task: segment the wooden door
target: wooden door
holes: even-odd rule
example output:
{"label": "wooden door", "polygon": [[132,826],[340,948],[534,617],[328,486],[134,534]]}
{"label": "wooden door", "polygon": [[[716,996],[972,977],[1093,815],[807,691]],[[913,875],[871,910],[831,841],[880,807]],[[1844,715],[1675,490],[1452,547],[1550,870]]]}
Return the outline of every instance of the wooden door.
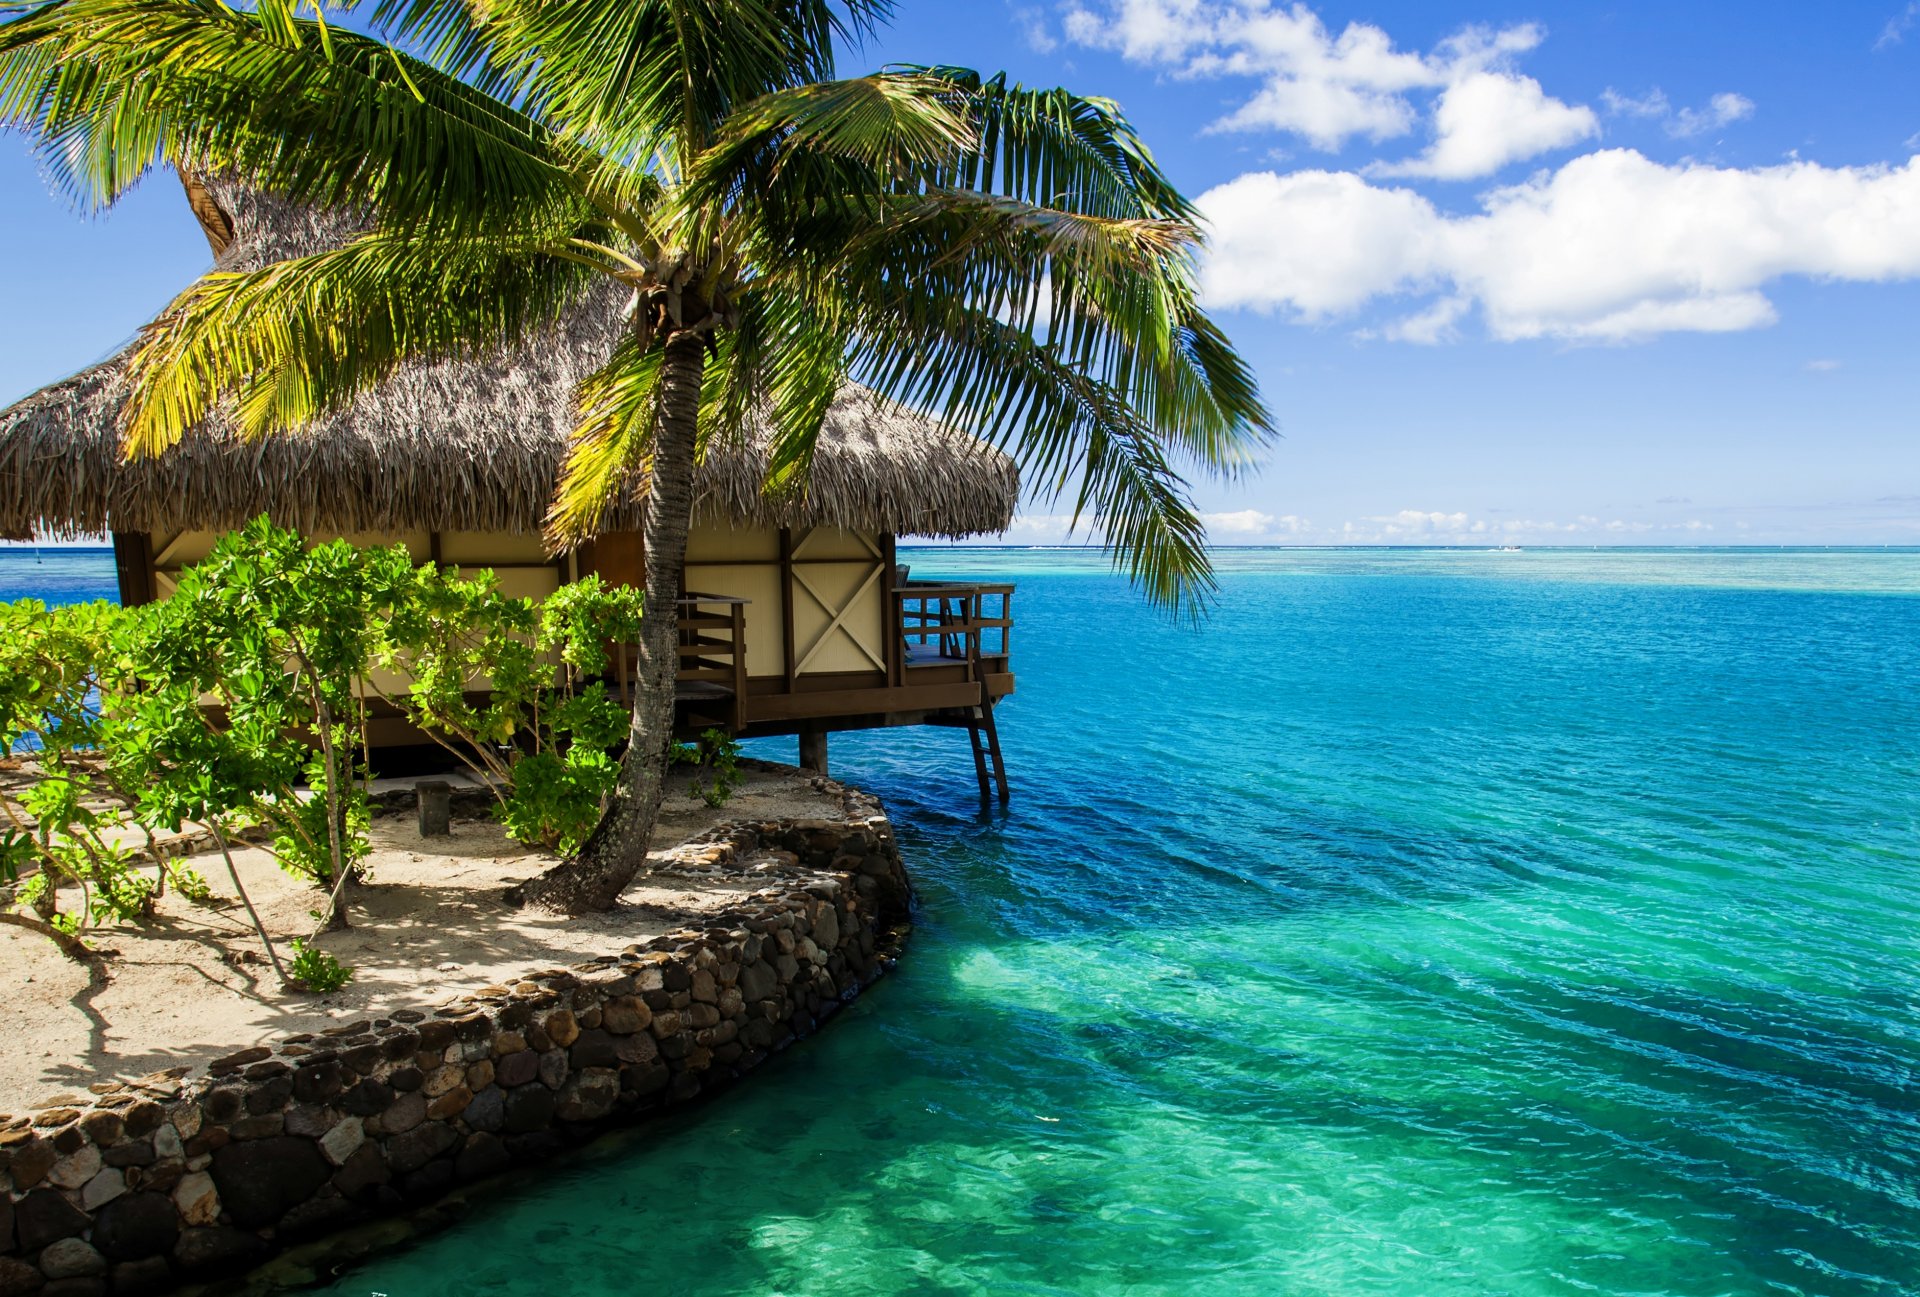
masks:
{"label": "wooden door", "polygon": [[644,590],[646,582],[643,534],[637,531],[603,532],[581,549],[581,572],[596,572],[607,585]]}

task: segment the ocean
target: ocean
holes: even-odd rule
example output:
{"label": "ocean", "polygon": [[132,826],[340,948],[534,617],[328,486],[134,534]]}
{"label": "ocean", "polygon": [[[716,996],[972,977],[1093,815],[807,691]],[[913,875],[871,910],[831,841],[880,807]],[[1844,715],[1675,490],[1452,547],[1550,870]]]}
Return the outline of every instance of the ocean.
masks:
{"label": "ocean", "polygon": [[[885,798],[919,889],[917,927],[900,968],[825,1030],[718,1101],[600,1143],[578,1160],[484,1201],[458,1225],[337,1279],[336,1294],[1056,1294],[1332,1297],[1606,1295],[1888,1297],[1920,1288],[1920,551],[1223,551],[1221,607],[1199,632],[1157,616],[1095,557],[1076,551],[928,549],[902,553],[916,574],[1015,580],[1017,694],[998,712],[1015,794],[1011,808],[980,813],[963,732],[905,730],[833,737],[833,772]],[[106,555],[0,555],[0,596],[111,593]]]}

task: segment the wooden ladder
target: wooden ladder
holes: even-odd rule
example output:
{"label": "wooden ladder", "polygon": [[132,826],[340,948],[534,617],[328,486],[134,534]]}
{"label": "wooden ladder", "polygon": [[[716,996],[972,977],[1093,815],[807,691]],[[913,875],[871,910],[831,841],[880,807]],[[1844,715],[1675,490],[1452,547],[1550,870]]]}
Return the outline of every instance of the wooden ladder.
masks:
{"label": "wooden ladder", "polygon": [[990,802],[997,784],[998,800],[1003,804],[1010,802],[1010,789],[991,702],[983,686],[981,703],[969,709],[965,723],[975,766],[982,802]]}

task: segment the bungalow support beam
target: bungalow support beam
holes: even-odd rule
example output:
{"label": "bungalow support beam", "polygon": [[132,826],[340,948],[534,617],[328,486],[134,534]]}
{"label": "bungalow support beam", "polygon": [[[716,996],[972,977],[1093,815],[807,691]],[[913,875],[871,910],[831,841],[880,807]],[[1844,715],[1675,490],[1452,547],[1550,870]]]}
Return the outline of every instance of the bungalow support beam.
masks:
{"label": "bungalow support beam", "polygon": [[799,762],[802,768],[824,775],[828,774],[828,731],[822,724],[808,724],[800,730],[798,738]]}

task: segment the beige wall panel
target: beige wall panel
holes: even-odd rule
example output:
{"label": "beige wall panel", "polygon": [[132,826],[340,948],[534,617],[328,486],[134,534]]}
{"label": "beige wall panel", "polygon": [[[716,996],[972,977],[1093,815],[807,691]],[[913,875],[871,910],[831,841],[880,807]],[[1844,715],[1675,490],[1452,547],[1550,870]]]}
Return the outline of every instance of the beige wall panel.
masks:
{"label": "beige wall panel", "polygon": [[[800,674],[884,669],[884,628],[881,580],[867,581],[876,569],[870,557],[867,562],[795,564],[794,616],[796,653],[804,665]],[[838,611],[851,602],[851,607],[826,639],[813,648]]]}
{"label": "beige wall panel", "polygon": [[[224,533],[209,531],[188,531],[177,533],[156,533],[152,538],[156,570],[177,572],[181,568],[204,560]],[[341,535],[321,534],[306,537],[311,545],[344,538],[356,546],[367,548],[404,543],[414,562],[424,562],[430,557],[430,536],[426,530],[403,533],[356,532]]]}
{"label": "beige wall panel", "polygon": [[[404,544],[411,558],[417,563],[428,561],[431,555],[431,544],[429,531],[424,530],[401,533],[365,532],[345,533],[338,538],[345,539],[356,546],[367,548]],[[337,538],[329,534],[308,537],[310,543],[317,543]]]}
{"label": "beige wall panel", "polygon": [[[540,602],[559,588],[559,573],[551,566],[492,566],[501,593],[512,598],[530,598]],[[464,577],[476,576],[483,566],[477,566],[459,568],[459,574]]]}
{"label": "beige wall panel", "polygon": [[795,529],[793,558],[798,562],[821,560],[855,560],[876,561],[884,551],[881,538],[877,533],[859,532],[830,527],[818,527],[809,529]]}
{"label": "beige wall panel", "polygon": [[747,671],[750,676],[780,676],[785,672],[779,568],[776,564],[703,567],[690,564],[687,569],[687,588],[702,594],[723,595],[751,600],[744,612],[747,652]]}
{"label": "beige wall panel", "polygon": [[411,690],[412,677],[404,672],[381,669],[376,669],[370,673],[371,690],[364,688],[357,690],[365,696],[374,696],[384,694],[397,700],[405,698]]}
{"label": "beige wall panel", "polygon": [[737,528],[702,522],[689,531],[686,559],[688,563],[747,560],[778,562],[779,532],[771,528]]}
{"label": "beige wall panel", "polygon": [[152,536],[155,569],[174,569],[197,562],[205,558],[223,533],[208,531],[186,531],[174,533],[157,533]]}
{"label": "beige wall panel", "polygon": [[443,562],[475,567],[532,566],[549,562],[542,537],[536,534],[496,533],[448,531],[440,534],[441,557]]}

